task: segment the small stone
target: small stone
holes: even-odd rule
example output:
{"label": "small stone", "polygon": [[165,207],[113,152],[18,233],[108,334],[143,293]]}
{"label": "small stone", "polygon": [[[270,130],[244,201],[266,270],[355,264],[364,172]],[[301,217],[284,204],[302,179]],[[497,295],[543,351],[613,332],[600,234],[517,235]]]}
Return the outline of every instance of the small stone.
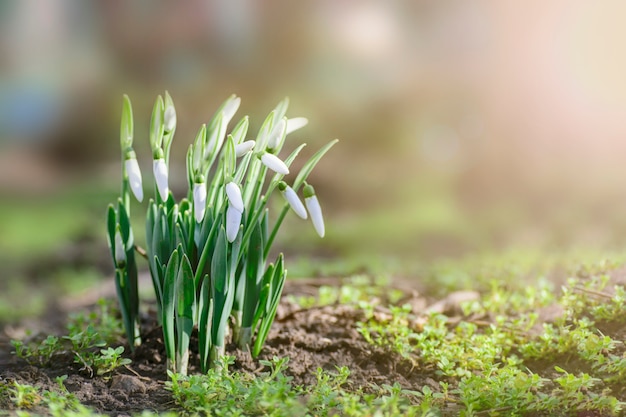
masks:
{"label": "small stone", "polygon": [[116,390],[124,391],[128,394],[140,393],[145,394],[146,390],[145,384],[138,378],[134,376],[126,375],[117,375],[112,378],[111,389]]}

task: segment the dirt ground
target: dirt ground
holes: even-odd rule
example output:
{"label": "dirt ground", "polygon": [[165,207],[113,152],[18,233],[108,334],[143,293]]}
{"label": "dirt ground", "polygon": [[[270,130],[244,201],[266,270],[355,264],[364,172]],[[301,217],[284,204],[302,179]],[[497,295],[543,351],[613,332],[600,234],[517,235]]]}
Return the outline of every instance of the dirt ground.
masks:
{"label": "dirt ground", "polygon": [[[363,311],[344,305],[334,305],[303,309],[283,296],[276,319],[261,355],[256,359],[231,345],[226,353],[237,357],[230,370],[257,373],[265,369],[258,361],[275,357],[289,357],[288,369],[284,372],[292,378],[295,385],[308,385],[316,382],[315,372],[318,367],[330,371],[335,371],[337,366],[347,366],[351,372],[347,388],[370,390],[371,384],[392,384],[396,382],[409,389],[417,389],[427,385],[438,386],[428,370],[415,368],[413,363],[399,355],[368,344],[357,331],[357,322],[364,320]],[[133,361],[129,366],[119,368],[110,378],[92,377],[81,370],[81,365],[76,363],[71,353],[55,356],[48,367],[31,366],[11,353],[12,347],[6,331],[0,332],[0,379],[35,385],[40,388],[52,390],[56,388],[55,377],[66,375],[65,386],[84,404],[100,412],[112,415],[127,415],[144,410],[161,411],[176,409],[170,394],[164,387],[167,379],[164,349],[160,327],[156,323],[153,312],[149,312],[143,316],[142,331],[144,342],[130,357]],[[50,314],[36,322],[30,323],[49,333],[61,334],[65,331],[63,314]],[[313,292],[318,284],[310,285],[305,282],[297,282],[286,285],[285,294],[305,294]],[[197,354],[191,358],[190,373],[199,372]],[[10,408],[11,404],[0,404],[0,408]],[[413,298],[415,294],[407,294],[407,298]]]}

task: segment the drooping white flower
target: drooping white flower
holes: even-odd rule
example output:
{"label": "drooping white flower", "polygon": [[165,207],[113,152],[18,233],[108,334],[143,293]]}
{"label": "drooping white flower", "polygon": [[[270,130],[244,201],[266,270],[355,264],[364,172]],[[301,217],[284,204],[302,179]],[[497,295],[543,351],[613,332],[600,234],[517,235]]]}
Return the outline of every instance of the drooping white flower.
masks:
{"label": "drooping white flower", "polygon": [[238,210],[233,206],[229,205],[227,209],[226,216],[226,236],[228,241],[232,243],[236,238],[238,234],[241,222],[242,212]]}
{"label": "drooping white flower", "polygon": [[125,160],[125,169],[128,179],[130,187],[137,200],[142,203],[143,197],[142,178],[140,169],[136,158],[130,158]]}
{"label": "drooping white flower", "polygon": [[292,188],[285,183],[281,181],[278,186],[284,197],[289,204],[292,209],[299,217],[303,219],[307,219],[307,212],[302,202],[293,188]]}
{"label": "drooping white flower", "polygon": [[321,208],[313,187],[307,184],[304,189],[305,203],[311,218],[314,227],[318,235],[323,238],[325,234],[325,227]]}
{"label": "drooping white flower", "polygon": [[235,146],[235,151],[237,159],[238,158],[244,155],[249,152],[253,149],[255,145],[255,141],[253,140],[250,140],[243,142]]}
{"label": "drooping white flower", "polygon": [[167,201],[169,192],[168,183],[168,171],[167,166],[164,159],[160,158],[153,161],[153,170],[155,179],[160,196],[163,201]]}
{"label": "drooping white flower", "polygon": [[228,204],[242,213],[244,210],[244,206],[242,198],[241,191],[239,185],[231,181],[225,186],[225,190],[230,204]]}
{"label": "drooping white flower", "polygon": [[268,138],[267,145],[267,149],[275,149],[279,146],[283,131],[285,128],[286,121],[283,117],[276,125],[272,130]]}
{"label": "drooping white flower", "polygon": [[277,173],[285,175],[289,174],[289,170],[285,163],[275,155],[267,152],[262,155],[261,160],[264,165]]}
{"label": "drooping white flower", "polygon": [[175,108],[172,106],[168,106],[164,112],[164,131],[167,132],[171,132],[176,128],[177,118]]}
{"label": "drooping white flower", "polygon": [[308,119],[303,117],[295,117],[297,118],[292,118],[287,120],[287,124],[286,133],[287,135],[307,125],[308,123]]}
{"label": "drooping white flower", "polygon": [[120,228],[117,226],[114,241],[115,262],[118,268],[123,268],[126,262],[126,257],[125,246],[122,237]]}
{"label": "drooping white flower", "polygon": [[206,206],[207,191],[206,187],[206,183],[202,182],[203,183],[194,183],[193,194],[194,212],[196,221],[199,223],[203,220],[205,212]]}

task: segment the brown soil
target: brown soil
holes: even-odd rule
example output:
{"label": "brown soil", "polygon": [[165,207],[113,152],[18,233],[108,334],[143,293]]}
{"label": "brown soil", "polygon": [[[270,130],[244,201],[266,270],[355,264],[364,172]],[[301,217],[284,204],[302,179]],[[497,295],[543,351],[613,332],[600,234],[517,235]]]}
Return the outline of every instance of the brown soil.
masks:
{"label": "brown soil", "polygon": [[[417,389],[427,385],[438,386],[432,378],[429,370],[415,368],[414,364],[398,355],[369,345],[357,331],[356,323],[364,319],[361,311],[350,306],[340,305],[301,309],[284,298],[264,349],[258,359],[252,359],[249,354],[228,346],[227,353],[237,357],[230,370],[255,373],[264,369],[259,360],[275,357],[289,357],[288,369],[284,372],[292,378],[295,385],[308,385],[316,382],[315,372],[318,367],[330,371],[335,371],[337,366],[348,366],[351,372],[347,388],[370,390],[372,384],[392,384],[396,382],[409,389]],[[145,341],[130,357],[132,362],[129,366],[121,368],[108,378],[92,377],[75,362],[72,354],[57,355],[48,367],[31,366],[11,353],[12,348],[6,331],[0,334],[0,381],[14,381],[34,385],[43,389],[54,390],[57,386],[55,378],[62,375],[68,375],[64,385],[84,404],[100,412],[112,415],[127,415],[144,410],[162,411],[177,409],[164,385],[167,378],[161,331],[154,320],[154,314],[147,314],[141,328]],[[311,291],[300,283],[288,285],[285,292],[302,294]],[[198,372],[198,357],[192,357],[190,372]],[[62,327],[47,325],[44,320],[39,326],[49,332],[50,327],[57,327],[58,333],[63,334]],[[62,322],[56,314],[48,314],[48,318],[56,316],[56,323]],[[10,408],[12,404],[0,404],[0,408]],[[407,298],[415,298],[416,294],[407,294]]]}

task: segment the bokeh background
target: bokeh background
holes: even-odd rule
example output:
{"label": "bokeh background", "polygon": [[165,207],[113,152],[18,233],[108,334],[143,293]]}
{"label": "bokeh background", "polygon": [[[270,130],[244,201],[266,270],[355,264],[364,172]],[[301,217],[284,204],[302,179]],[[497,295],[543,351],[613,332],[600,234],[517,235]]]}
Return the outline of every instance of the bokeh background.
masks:
{"label": "bokeh background", "polygon": [[107,255],[103,220],[107,203],[114,200],[119,182],[119,122],[122,93],[130,94],[135,112],[135,141],[146,184],[150,181],[148,122],[154,98],[167,89],[176,103],[178,120],[171,177],[178,195],[184,194],[183,155],[200,125],[208,121],[217,106],[233,92],[243,98],[239,114],[250,114],[254,133],[269,111],[285,96],[291,97],[290,116],[307,116],[311,124],[294,135],[309,144],[307,156],[334,137],[341,140],[312,174],[327,220],[327,238],[317,239],[310,224],[290,219],[276,246],[291,255],[297,274],[330,274],[323,266],[338,261],[354,271],[367,270],[373,262],[420,263],[484,251],[531,250],[545,253],[573,248],[620,251],[626,243],[626,5],[622,0],[528,0],[520,3],[491,0],[354,0],[286,1],[274,0],[107,1],[36,0],[0,2],[0,290],[32,298],[32,281],[46,289],[89,284],[112,271]]}

